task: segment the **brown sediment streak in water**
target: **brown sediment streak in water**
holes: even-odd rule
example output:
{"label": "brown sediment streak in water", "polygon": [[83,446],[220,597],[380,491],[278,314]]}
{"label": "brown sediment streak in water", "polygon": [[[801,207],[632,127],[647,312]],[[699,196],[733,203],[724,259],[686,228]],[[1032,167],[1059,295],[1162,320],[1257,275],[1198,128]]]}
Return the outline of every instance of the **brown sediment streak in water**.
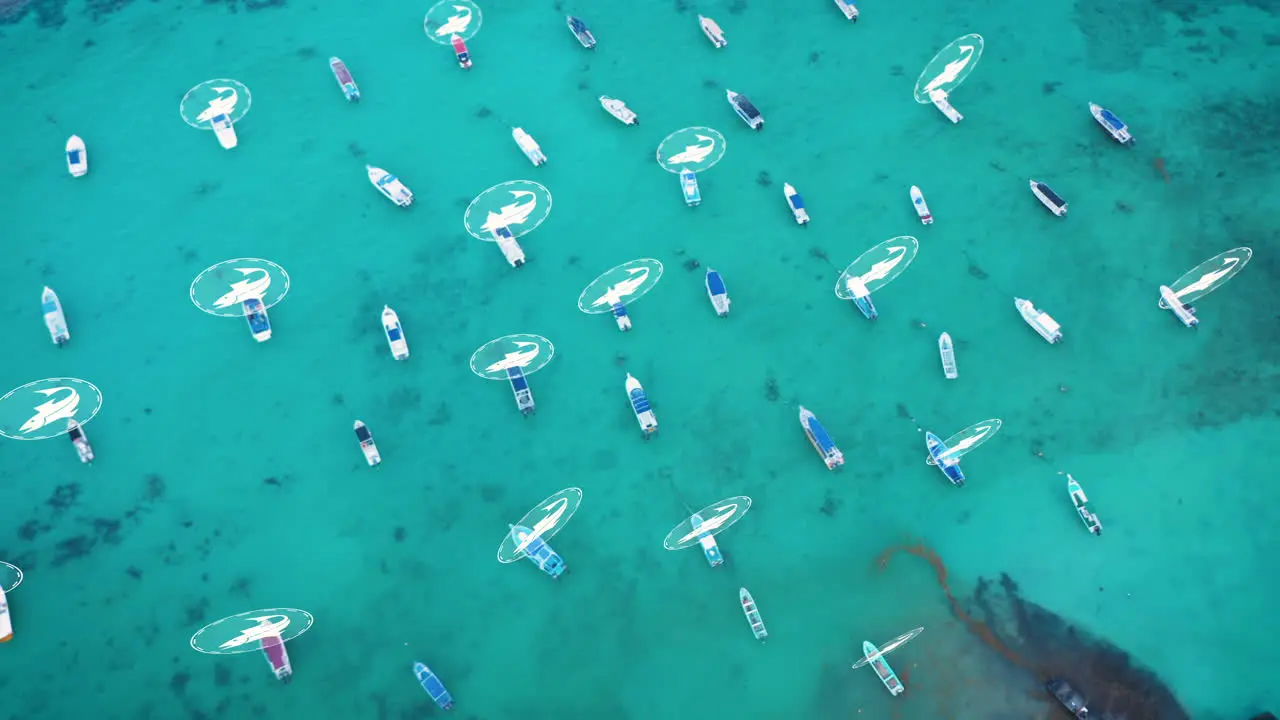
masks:
{"label": "brown sediment streak in water", "polygon": [[1000,641],[992,629],[966,613],[961,604],[952,594],[947,581],[948,572],[940,557],[930,548],[922,544],[889,547],[878,556],[877,565],[882,569],[886,568],[894,553],[903,552],[922,558],[934,567],[938,582],[950,603],[952,614],[958,619],[977,637],[984,643],[1018,666],[1028,669],[1035,670],[1034,665],[1020,656]]}
{"label": "brown sediment streak in water", "polygon": [[1155,157],[1153,164],[1155,169],[1159,172],[1165,183],[1170,182],[1170,177],[1166,169],[1164,159],[1161,157]]}

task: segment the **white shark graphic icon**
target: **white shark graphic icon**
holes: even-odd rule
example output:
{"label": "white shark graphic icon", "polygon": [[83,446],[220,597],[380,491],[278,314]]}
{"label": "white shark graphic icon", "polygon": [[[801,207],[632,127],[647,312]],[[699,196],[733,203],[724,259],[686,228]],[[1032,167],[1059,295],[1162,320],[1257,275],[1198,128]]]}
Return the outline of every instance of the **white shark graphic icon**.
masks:
{"label": "white shark graphic icon", "polygon": [[906,255],[907,249],[905,246],[892,246],[887,249],[891,255],[885,260],[876,263],[865,273],[859,276],[864,285],[869,283],[874,280],[882,279],[888,276],[892,269],[898,265]]}
{"label": "white shark graphic icon", "polygon": [[612,305],[619,302],[623,298],[629,296],[645,283],[650,272],[649,267],[628,268],[629,277],[608,288],[601,296],[592,303],[592,307],[603,305]]}
{"label": "white shark graphic icon", "polygon": [[695,137],[700,141],[700,144],[686,146],[685,150],[668,158],[667,164],[696,163],[703,162],[713,151],[715,147],[715,141],[712,137],[695,133]]}
{"label": "white shark graphic icon", "polygon": [[958,459],[969,451],[968,450],[984,441],[988,434],[992,432],[994,426],[987,425],[976,428],[976,433],[966,438],[955,445],[950,447],[940,457],[944,459]]}
{"label": "white shark graphic icon", "polygon": [[[531,191],[521,190],[511,190],[510,192],[515,199],[513,203],[502,207],[500,213],[489,212],[485,223],[481,229],[489,233],[502,225],[508,227],[525,223],[537,204],[537,194]],[[528,198],[527,202],[522,203],[521,198]]]}
{"label": "white shark graphic icon", "polygon": [[58,420],[71,418],[75,416],[80,400],[79,394],[71,387],[62,386],[35,391],[48,397],[65,390],[69,395],[57,400],[50,400],[34,408],[36,414],[26,421],[20,428],[21,433],[30,433]]}
{"label": "white shark graphic icon", "polygon": [[513,341],[520,348],[515,352],[506,353],[502,359],[486,367],[486,372],[500,372],[512,367],[525,367],[539,355],[540,348],[537,342]]}
{"label": "white shark graphic icon", "polygon": [[529,545],[558,524],[568,506],[569,502],[567,498],[558,498],[544,508],[548,513],[531,528],[531,533],[522,537],[515,549],[516,553],[523,552]]}
{"label": "white shark graphic icon", "polygon": [[937,76],[923,88],[923,93],[927,95],[934,90],[947,83],[954,81],[968,64],[973,56],[975,47],[968,45],[960,45],[961,54],[959,58],[947,64],[942,73]]}
{"label": "white shark graphic icon", "polygon": [[1219,279],[1230,273],[1241,260],[1236,257],[1229,257],[1224,259],[1222,268],[1204,275],[1198,280],[1182,289],[1176,293],[1177,297],[1182,297],[1189,294],[1206,290],[1212,287]]}
{"label": "white shark graphic icon", "polygon": [[732,503],[716,509],[717,514],[708,520],[704,520],[703,523],[680,539],[677,544],[682,544],[707,533],[712,533],[734,517],[738,508],[737,503]]}
{"label": "white shark graphic icon", "polygon": [[196,117],[196,122],[207,122],[218,115],[224,113],[230,116],[238,101],[238,91],[231,87],[214,87],[211,89],[220,94],[209,102],[208,107]]}
{"label": "white shark graphic icon", "polygon": [[[252,641],[257,641],[267,636],[274,635],[281,635],[291,622],[287,615],[266,615],[268,616],[252,617],[246,619],[257,621],[259,624],[241,631],[240,635],[220,645],[220,649],[226,649],[240,646]],[[272,618],[279,618],[279,620],[272,622]]]}
{"label": "white shark graphic icon", "polygon": [[435,35],[439,37],[447,37],[453,34],[464,34],[472,19],[472,13],[471,9],[465,6],[456,5],[452,7],[459,13],[450,17],[447,22],[442,25],[435,31]]}
{"label": "white shark graphic icon", "polygon": [[[262,268],[250,267],[252,268],[232,268],[237,272],[241,273],[246,279],[231,284],[231,290],[217,299],[212,305],[216,308],[225,308],[241,303],[248,298],[261,298],[271,283],[271,278],[269,272]],[[261,277],[249,279],[253,273],[261,273]]]}

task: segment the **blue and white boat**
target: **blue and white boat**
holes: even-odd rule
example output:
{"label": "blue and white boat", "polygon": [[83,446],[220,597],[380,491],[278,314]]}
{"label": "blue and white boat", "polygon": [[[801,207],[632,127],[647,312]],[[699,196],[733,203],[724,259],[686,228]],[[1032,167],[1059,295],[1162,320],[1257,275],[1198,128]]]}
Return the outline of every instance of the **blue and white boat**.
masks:
{"label": "blue and white boat", "polygon": [[1199,321],[1195,314],[1195,309],[1192,305],[1182,302],[1170,287],[1161,284],[1159,289],[1161,297],[1165,304],[1169,307],[1178,319],[1185,327],[1193,328],[1197,326]]}
{"label": "blue and white boat", "polygon": [[863,315],[868,319],[874,320],[878,318],[878,312],[872,300],[869,290],[859,276],[849,276],[846,281],[846,286],[852,296],[853,302]]}
{"label": "blue and white boat", "polygon": [[[720,551],[712,533],[710,531],[701,533],[697,537],[706,558],[712,568],[722,565],[724,561],[723,555]],[[703,525],[703,518],[696,513],[691,516],[692,529],[696,530]]]}
{"label": "blue and white boat", "polygon": [[410,354],[402,326],[395,311],[385,304],[381,316],[381,321],[393,358],[397,360],[403,360],[408,358]]}
{"label": "blue and white boat", "polygon": [[1071,499],[1078,515],[1088,531],[1096,536],[1100,536],[1102,532],[1102,525],[1096,514],[1090,511],[1087,507],[1088,499],[1079,483],[1069,474],[1067,474],[1067,488]]}
{"label": "blue and white boat", "polygon": [[631,320],[625,306],[621,302],[612,304],[611,310],[619,330],[625,332],[630,330],[632,326]]}
{"label": "blue and white boat", "polygon": [[726,90],[727,99],[741,119],[751,128],[758,131],[762,129],[764,122],[762,115],[746,96],[735,92],[731,90]]}
{"label": "blue and white boat", "polygon": [[659,429],[655,414],[651,407],[641,383],[628,372],[625,383],[625,387],[635,416],[646,440]]}
{"label": "blue and white boat", "polygon": [[450,710],[453,706],[452,696],[440,680],[429,667],[419,661],[413,665],[415,675],[421,685],[442,710]]}
{"label": "blue and white boat", "polygon": [[1089,108],[1091,113],[1100,126],[1115,140],[1123,145],[1133,147],[1135,143],[1125,123],[1112,112],[1090,101]]}
{"label": "blue and white boat", "polygon": [[727,289],[721,276],[717,271],[709,268],[706,273],[705,282],[709,299],[718,316],[723,318],[728,316],[731,301],[727,293]]}
{"label": "blue and white boat", "polygon": [[679,176],[680,183],[686,204],[691,207],[699,205],[701,201],[700,191],[696,175],[692,170],[686,167],[681,172]]}
{"label": "blue and white boat", "polygon": [[526,558],[551,577],[557,579],[566,571],[567,567],[562,557],[541,537],[530,537],[534,534],[530,528],[519,525],[510,525],[510,535],[516,546],[522,550]]}
{"label": "blue and white boat", "polygon": [[905,687],[896,674],[875,646],[867,640],[863,644],[864,655],[868,662],[874,669],[878,677],[894,697],[905,691]]}
{"label": "blue and white boat", "polygon": [[52,289],[46,286],[42,293],[42,313],[53,343],[59,347],[71,339],[64,312],[57,295]]}
{"label": "blue and white boat", "polygon": [[68,140],[65,147],[66,158],[69,173],[74,177],[80,177],[85,175],[88,171],[88,164],[86,147],[82,139],[76,135],[72,135]]}
{"label": "blue and white boat", "polygon": [[843,455],[825,429],[813,413],[800,405],[799,412],[799,421],[814,448],[822,458],[829,470],[834,470],[844,465]]}
{"label": "blue and white boat", "polygon": [[1068,210],[1068,205],[1066,201],[1045,183],[1031,179],[1029,182],[1029,187],[1037,199],[1048,209],[1057,216],[1061,217],[1066,215]]}
{"label": "blue and white boat", "polygon": [[518,407],[525,416],[536,412],[535,403],[525,375],[524,375],[522,367],[507,367],[507,375]]}
{"label": "blue and white boat", "polygon": [[367,173],[370,183],[381,193],[399,207],[408,207],[413,204],[414,198],[413,193],[395,176],[383,169],[366,164]]}
{"label": "blue and white boat", "polygon": [[805,205],[804,200],[790,183],[784,183],[784,195],[798,225],[807,226],[810,220]]}
{"label": "blue and white boat", "polygon": [[1015,306],[1026,323],[1030,326],[1043,338],[1050,344],[1054,344],[1062,340],[1061,325],[1047,313],[1036,308],[1030,300],[1015,297]]}
{"label": "blue and white boat", "polygon": [[566,19],[568,27],[584,48],[591,49],[595,49],[596,45],[596,40],[584,21],[579,18],[572,16],[567,16]]}
{"label": "blue and white boat", "polygon": [[346,98],[350,102],[358,102],[360,99],[360,91],[350,72],[343,62],[338,57],[331,57],[329,62],[331,69],[336,79]]}
{"label": "blue and white boat", "polygon": [[238,138],[233,126],[233,122],[226,113],[220,113],[210,119],[210,125],[220,145],[225,149],[234,149],[238,143]]}
{"label": "blue and white boat", "polygon": [[515,268],[522,267],[526,261],[526,257],[522,248],[508,227],[503,224],[490,230],[495,242],[510,265]]}
{"label": "blue and white boat", "polygon": [[948,455],[949,449],[940,438],[931,432],[925,432],[925,438],[928,451],[935,464],[941,469],[947,479],[955,486],[962,487],[965,482],[965,477],[959,463],[959,459]]}
{"label": "blue and white boat", "polygon": [[854,1],[852,0],[834,0],[837,6],[848,20],[852,20],[856,23],[858,18],[859,12]]}
{"label": "blue and white boat", "polygon": [[253,297],[242,301],[243,312],[252,335],[259,342],[264,342],[272,338],[272,330],[266,308],[260,298]]}

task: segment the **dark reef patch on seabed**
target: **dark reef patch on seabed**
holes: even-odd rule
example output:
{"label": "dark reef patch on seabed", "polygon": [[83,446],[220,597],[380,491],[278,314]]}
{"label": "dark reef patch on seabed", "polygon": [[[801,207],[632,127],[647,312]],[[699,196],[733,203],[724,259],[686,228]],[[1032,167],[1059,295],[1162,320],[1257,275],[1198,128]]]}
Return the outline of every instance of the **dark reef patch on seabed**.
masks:
{"label": "dark reef patch on seabed", "polygon": [[[37,26],[43,29],[59,29],[66,23],[69,0],[0,0],[0,25],[13,25],[22,22],[29,14],[34,13]],[[95,21],[101,20],[126,8],[134,0],[83,0],[83,14]],[[204,5],[222,5],[227,7],[230,12],[237,12],[241,9],[251,12],[260,10],[285,7],[288,0],[204,0]]]}

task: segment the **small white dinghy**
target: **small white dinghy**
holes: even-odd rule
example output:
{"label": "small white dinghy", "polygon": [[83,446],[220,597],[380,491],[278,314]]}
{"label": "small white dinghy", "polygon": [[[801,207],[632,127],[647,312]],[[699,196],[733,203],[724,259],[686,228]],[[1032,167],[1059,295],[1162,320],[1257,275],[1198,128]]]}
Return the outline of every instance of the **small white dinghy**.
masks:
{"label": "small white dinghy", "polygon": [[603,108],[618,120],[627,125],[639,125],[637,114],[628,108],[626,104],[621,100],[605,96],[600,96],[599,100]]}
{"label": "small white dinghy", "polygon": [[516,127],[512,131],[512,136],[518,146],[535,167],[541,166],[547,162],[547,158],[534,138],[521,128]]}
{"label": "small white dinghy", "polygon": [[703,32],[716,48],[722,48],[728,45],[721,28],[713,19],[700,15],[698,17],[700,27]]}
{"label": "small white dinghy", "polygon": [[395,311],[388,306],[384,306],[381,316],[382,324],[394,359],[399,360],[407,359],[410,354],[401,324]]}
{"label": "small white dinghy", "polygon": [[65,147],[68,170],[73,177],[81,177],[88,173],[88,162],[86,148],[82,139],[76,135],[72,135],[68,140]]}
{"label": "small white dinghy", "polygon": [[798,225],[805,226],[809,223],[810,219],[802,197],[790,183],[784,183],[784,195]]}
{"label": "small white dinghy", "polygon": [[361,420],[356,420],[353,427],[356,435],[359,441],[361,450],[369,466],[375,466],[381,463],[382,460],[372,435],[365,424]]}
{"label": "small white dinghy", "polygon": [[951,336],[946,331],[940,334],[938,342],[940,356],[944,373],[945,379],[955,379],[959,376],[956,362],[953,342]]}
{"label": "small white dinghy", "polygon": [[399,207],[409,207],[414,201],[413,193],[395,176],[385,170],[370,165],[366,165],[367,174],[370,182],[381,193]]}
{"label": "small white dinghy", "polygon": [[910,189],[910,196],[916,211],[923,225],[930,225],[934,222],[931,214],[921,191],[918,187],[913,185]]}
{"label": "small white dinghy", "polygon": [[1067,202],[1046,184],[1032,179],[1029,182],[1030,188],[1033,193],[1041,203],[1055,215],[1061,217],[1067,215]]}
{"label": "small white dinghy", "polygon": [[212,118],[210,121],[211,126],[221,146],[225,149],[232,149],[236,147],[238,143],[238,139],[231,120],[225,113],[220,113]]}
{"label": "small white dinghy", "polygon": [[43,290],[42,297],[42,310],[47,328],[54,344],[60,347],[70,339],[70,335],[64,312],[57,295],[52,289],[46,286]]}
{"label": "small white dinghy", "polygon": [[950,120],[954,124],[959,122],[963,119],[963,115],[950,104],[947,93],[939,89],[935,89],[929,93],[929,98],[932,104]]}

